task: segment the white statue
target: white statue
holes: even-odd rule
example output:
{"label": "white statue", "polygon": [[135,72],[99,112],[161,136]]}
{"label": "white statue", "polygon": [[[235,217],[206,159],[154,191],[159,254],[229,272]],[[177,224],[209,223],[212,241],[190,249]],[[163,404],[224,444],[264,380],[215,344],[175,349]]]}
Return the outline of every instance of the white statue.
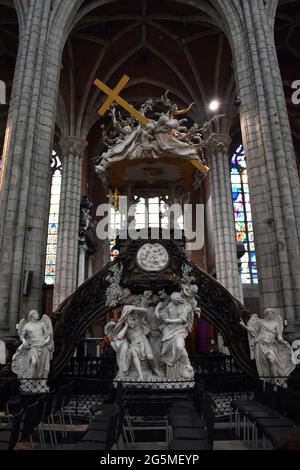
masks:
{"label": "white statue", "polygon": [[[150,290],[145,290],[141,295],[132,295],[129,289],[123,289],[126,298],[120,319],[116,322],[111,321],[105,327],[105,333],[116,353],[118,372],[116,380],[129,381],[141,381],[154,382],[158,388],[172,388],[177,386],[173,382],[180,383],[179,387],[189,388],[192,384],[194,373],[185,346],[185,340],[192,328],[195,314],[200,315],[200,310],[197,306],[195,296],[198,290],[195,284],[185,284],[181,282],[181,292],[174,292],[169,296],[163,288],[155,294]],[[131,299],[133,303],[129,305],[127,299]]]}
{"label": "white statue", "polygon": [[4,341],[0,340],[0,365],[6,364],[6,346]]}
{"label": "white statue", "polygon": [[[12,359],[12,371],[17,374],[18,378],[21,380],[21,390],[31,392],[44,392],[49,390],[46,383],[50,368],[50,362],[54,351],[53,332],[52,324],[49,317],[45,314],[39,321],[39,313],[35,310],[31,310],[28,315],[27,322],[24,318],[19,322],[18,331],[22,343],[17,350]],[[22,380],[23,379],[35,379],[33,380]]]}
{"label": "white statue", "polygon": [[147,337],[150,331],[149,326],[145,319],[147,308],[125,305],[123,308],[122,315],[117,323],[111,322],[106,326],[105,334],[110,334],[113,338],[111,345],[115,349],[117,357],[117,361],[119,369],[118,378],[124,380],[135,379],[139,381],[146,380],[153,373],[159,376],[159,371],[156,369],[152,349],[149,341]]}
{"label": "white statue", "polygon": [[[112,118],[113,124],[112,128],[108,136],[102,126],[102,138],[107,148],[102,154],[95,167],[95,171],[102,179],[106,187],[107,184],[107,172],[111,166],[118,162],[125,160],[135,160],[167,158],[171,156],[205,165],[204,158],[204,144],[199,133],[196,140],[193,135],[188,132],[186,125],[187,118],[177,119],[177,117],[188,113],[191,107],[181,110],[179,110],[177,105],[169,100],[166,93],[162,98],[160,102],[168,107],[168,111],[153,113],[153,108],[159,101],[148,100],[142,107],[141,111],[144,115],[149,112],[151,113],[145,126],[135,122],[132,116],[124,120],[120,114],[116,116],[116,109],[112,108],[110,113]],[[198,179],[195,174],[195,179],[194,184],[198,184]],[[152,119],[154,114],[159,118]]]}
{"label": "white statue", "polygon": [[193,310],[194,313],[200,318],[201,313],[201,309],[197,305],[197,301],[195,298],[198,292],[198,286],[195,284],[185,284],[183,283],[180,285],[181,289],[181,294],[184,299],[192,306]]}
{"label": "white statue", "polygon": [[162,345],[161,354],[161,361],[166,367],[166,374],[168,378],[185,379],[192,379],[194,376],[194,372],[189,360],[188,354],[185,347],[185,339],[192,328],[194,316],[192,306],[186,302],[180,293],[175,292],[170,295],[170,301],[163,311],[157,307],[156,311],[162,323],[162,327],[163,335],[161,341]]}
{"label": "white statue", "polygon": [[292,361],[293,350],[289,343],[283,339],[283,324],[282,317],[270,308],[268,308],[264,311],[262,320],[256,314],[252,315],[247,325],[241,319],[240,323],[248,332],[251,359],[255,359],[259,376],[263,379],[270,380],[276,384],[283,385],[291,372],[296,368]]}
{"label": "white statue", "polygon": [[121,305],[129,305],[134,306],[132,305],[139,306],[140,306],[140,296],[131,293],[130,289],[126,288],[123,288],[120,296],[118,299],[118,303]]}
{"label": "white statue", "polygon": [[196,297],[198,293],[198,286],[195,284],[196,280],[195,276],[192,273],[192,267],[187,264],[182,264],[182,281],[180,284],[181,293],[182,297],[186,300],[186,302],[190,303],[193,309],[194,314],[195,314],[200,318],[201,313],[201,309],[202,308],[198,307]]}

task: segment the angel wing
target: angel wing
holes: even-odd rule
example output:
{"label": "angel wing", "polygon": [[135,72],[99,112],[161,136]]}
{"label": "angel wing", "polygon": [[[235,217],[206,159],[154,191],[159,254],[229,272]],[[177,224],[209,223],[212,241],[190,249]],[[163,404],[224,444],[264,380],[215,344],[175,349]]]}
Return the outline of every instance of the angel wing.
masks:
{"label": "angel wing", "polygon": [[24,318],[23,319],[22,318],[18,324],[18,332],[20,339],[25,325],[27,322]]}
{"label": "angel wing", "polygon": [[257,315],[258,314],[252,314],[250,317],[249,322],[248,320],[247,326],[252,329],[254,334],[256,329],[257,331],[257,327],[258,325],[259,319]]}
{"label": "angel wing", "polygon": [[49,338],[47,341],[47,346],[50,351],[53,352],[54,348],[53,333],[53,328],[51,320],[48,315],[44,314],[41,319],[40,322],[42,322],[44,324],[47,335]]}
{"label": "angel wing", "polygon": [[283,332],[284,328],[283,320],[280,314],[275,312],[274,313],[274,318],[275,320],[278,325],[278,334],[281,336],[283,336]]}
{"label": "angel wing", "polygon": [[49,335],[53,336],[53,329],[51,320],[48,315],[44,314],[41,319],[40,321],[44,323],[46,330]]}
{"label": "angel wing", "polygon": [[247,324],[248,334],[248,339],[250,352],[250,356],[251,360],[255,360],[255,349],[254,338],[258,335],[259,325],[259,321],[260,321],[257,315],[258,314],[252,314]]}
{"label": "angel wing", "polygon": [[194,320],[194,311],[191,305],[190,306],[187,319],[187,323],[188,331],[191,332],[193,328]]}

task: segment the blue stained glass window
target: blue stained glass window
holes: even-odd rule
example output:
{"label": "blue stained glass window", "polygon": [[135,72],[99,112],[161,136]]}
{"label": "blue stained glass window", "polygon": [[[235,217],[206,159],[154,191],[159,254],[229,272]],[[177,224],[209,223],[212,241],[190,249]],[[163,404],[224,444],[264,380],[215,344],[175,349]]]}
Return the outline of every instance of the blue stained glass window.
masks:
{"label": "blue stained glass window", "polygon": [[59,209],[61,185],[61,173],[62,169],[60,160],[57,154],[53,150],[51,162],[52,176],[52,180],[50,202],[50,206],[48,224],[48,233],[46,254],[45,277],[45,282],[48,286],[54,284],[55,279],[56,261],[57,243],[58,225]]}
{"label": "blue stained glass window", "polygon": [[230,170],[231,180],[232,196],[236,235],[237,241],[242,241],[244,245],[246,253],[241,259],[241,275],[242,283],[249,284],[257,284],[258,280],[256,263],[255,246],[253,228],[249,190],[247,168],[246,159],[243,146],[241,144],[233,154],[231,160],[231,172]]}

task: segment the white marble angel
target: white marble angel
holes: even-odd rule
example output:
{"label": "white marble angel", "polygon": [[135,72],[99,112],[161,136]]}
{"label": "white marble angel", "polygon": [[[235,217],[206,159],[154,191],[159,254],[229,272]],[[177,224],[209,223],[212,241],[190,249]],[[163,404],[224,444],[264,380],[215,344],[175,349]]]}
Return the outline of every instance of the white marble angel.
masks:
{"label": "white marble angel", "polygon": [[240,322],[241,326],[247,329],[249,342],[251,359],[255,359],[258,373],[262,379],[270,380],[274,383],[283,385],[287,379],[290,373],[294,370],[295,366],[292,361],[293,350],[290,344],[283,339],[283,322],[282,317],[270,308],[266,308],[261,319],[256,314],[252,315],[247,325],[241,320]]}
{"label": "white marble angel", "polygon": [[119,370],[117,378],[122,380],[131,379],[135,379],[142,381],[152,375],[152,370],[157,376],[159,373],[154,362],[153,352],[147,336],[150,332],[149,326],[145,319],[147,308],[125,305],[120,318],[117,323],[109,322],[105,328],[105,334],[112,337],[111,345],[116,352],[117,361]]}
{"label": "white marble angel", "polygon": [[[18,331],[22,343],[17,350],[12,359],[12,371],[17,374],[18,378],[23,379],[42,379],[44,384],[36,382],[37,388],[47,390],[46,382],[50,369],[50,362],[54,351],[53,330],[51,320],[46,314],[39,321],[39,313],[35,310],[31,310],[28,315],[27,322],[24,318],[19,322]],[[33,380],[32,383],[31,392],[35,388]]]}

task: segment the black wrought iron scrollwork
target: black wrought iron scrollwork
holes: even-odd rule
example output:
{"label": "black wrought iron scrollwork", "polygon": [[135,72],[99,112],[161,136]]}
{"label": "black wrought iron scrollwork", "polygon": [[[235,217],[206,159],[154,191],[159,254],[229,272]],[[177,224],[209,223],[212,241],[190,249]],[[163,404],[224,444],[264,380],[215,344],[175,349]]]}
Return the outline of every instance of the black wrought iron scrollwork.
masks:
{"label": "black wrought iron scrollwork", "polygon": [[109,270],[116,263],[123,264],[122,286],[132,288],[133,292],[137,293],[149,288],[157,292],[163,287],[169,291],[176,290],[176,286],[172,280],[172,276],[181,276],[181,268],[184,263],[188,265],[198,287],[197,301],[202,311],[202,317],[214,325],[222,335],[230,352],[241,369],[248,374],[256,376],[256,369],[254,364],[250,359],[248,342],[246,333],[239,324],[241,318],[246,322],[250,314],[241,303],[230,294],[222,285],[206,272],[187,260],[181,246],[172,240],[154,240],[164,245],[170,256],[169,262],[165,269],[156,274],[143,272],[136,263],[136,253],[145,240],[130,241],[126,240],[120,250],[120,254],[115,262],[109,263],[83,284],[63,303],[53,315],[55,347],[55,351],[51,369],[51,377],[53,378],[61,374],[71,358],[79,340],[90,325],[96,321],[104,318],[111,310],[121,306],[117,304],[112,307],[106,305],[106,292],[108,281]]}

